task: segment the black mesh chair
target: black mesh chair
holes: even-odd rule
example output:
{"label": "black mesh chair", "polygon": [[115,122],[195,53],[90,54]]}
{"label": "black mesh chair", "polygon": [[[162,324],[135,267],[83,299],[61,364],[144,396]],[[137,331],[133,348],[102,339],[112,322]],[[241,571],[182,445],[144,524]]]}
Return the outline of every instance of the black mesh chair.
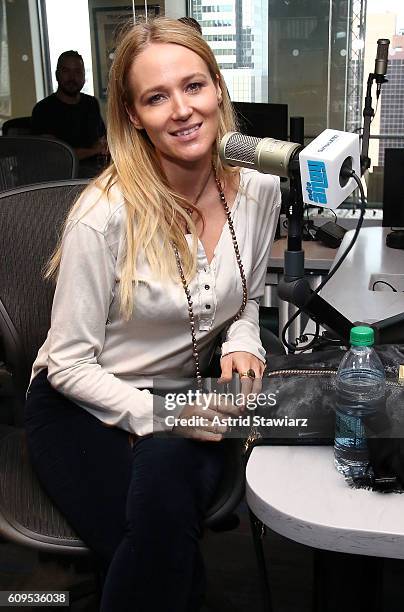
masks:
{"label": "black mesh chair", "polygon": [[31,135],[32,133],[31,117],[28,116],[13,118],[4,122],[2,126],[2,134],[5,136],[14,136]]}
{"label": "black mesh chair", "polygon": [[54,507],[40,485],[29,463],[22,426],[22,412],[32,364],[38,349],[45,339],[49,325],[53,291],[52,284],[44,281],[42,270],[54,247],[68,210],[87,183],[85,180],[35,185],[0,193],[0,314],[1,358],[11,373],[13,382],[15,428],[0,440],[0,534],[18,544],[26,545],[45,551],[81,553],[88,551],[61,515]]}
{"label": "black mesh chair", "polygon": [[[64,219],[73,201],[86,185],[83,180],[35,185],[6,192],[0,195],[0,322],[0,333],[3,353],[1,357],[11,371],[15,390],[15,402],[16,428],[0,440],[0,534],[14,542],[48,552],[77,554],[89,552],[45,493],[30,466],[23,430],[21,430],[23,405],[32,365],[38,349],[44,340],[49,327],[53,288],[52,284],[44,281],[42,274],[44,264],[53,250]],[[213,528],[236,507],[244,494],[244,470],[240,440],[226,440],[226,463],[225,478],[206,516],[206,525]]]}
{"label": "black mesh chair", "polygon": [[75,152],[70,146],[63,142],[49,138],[32,136],[0,136],[0,191],[13,189],[19,186],[49,181],[72,179],[77,178],[78,166],[78,160]]}

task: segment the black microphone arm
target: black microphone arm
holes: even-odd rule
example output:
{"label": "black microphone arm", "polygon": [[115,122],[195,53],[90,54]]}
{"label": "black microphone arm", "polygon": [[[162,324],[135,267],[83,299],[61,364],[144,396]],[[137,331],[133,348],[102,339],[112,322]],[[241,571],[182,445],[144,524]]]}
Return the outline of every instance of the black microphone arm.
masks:
{"label": "black microphone arm", "polygon": [[[278,294],[279,298],[296,306],[314,321],[325,328],[345,343],[349,345],[350,330],[355,325],[311,288],[305,273],[304,254],[302,246],[303,204],[298,158],[299,152],[296,152],[294,158],[289,166],[290,192],[288,207],[288,227],[287,248],[284,254],[284,275],[278,285]],[[290,345],[286,344],[291,351],[295,348]]]}

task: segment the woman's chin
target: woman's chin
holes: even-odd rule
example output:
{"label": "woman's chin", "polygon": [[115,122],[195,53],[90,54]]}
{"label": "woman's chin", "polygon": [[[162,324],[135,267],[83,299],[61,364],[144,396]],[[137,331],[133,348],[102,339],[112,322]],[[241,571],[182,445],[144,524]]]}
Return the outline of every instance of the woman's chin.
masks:
{"label": "woman's chin", "polygon": [[165,157],[165,159],[170,160],[172,162],[180,164],[190,164],[194,165],[197,164],[210,163],[212,154],[212,148],[211,148],[200,150],[196,150],[180,151],[170,152],[172,153],[167,155],[163,154],[161,155],[162,161]]}

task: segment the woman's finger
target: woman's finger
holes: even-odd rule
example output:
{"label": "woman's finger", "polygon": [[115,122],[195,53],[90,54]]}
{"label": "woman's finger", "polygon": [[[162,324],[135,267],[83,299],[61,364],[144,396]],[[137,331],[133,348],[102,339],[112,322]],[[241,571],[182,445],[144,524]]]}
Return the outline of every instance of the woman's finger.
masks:
{"label": "woman's finger", "polygon": [[233,368],[233,360],[230,356],[226,356],[221,359],[220,363],[221,367],[221,375],[217,382],[220,383],[230,382],[232,380]]}
{"label": "woman's finger", "polygon": [[247,397],[251,394],[253,386],[254,379],[246,375],[240,375],[241,393],[243,395],[244,399],[244,406],[246,405],[247,401]]}
{"label": "woman's finger", "polygon": [[262,377],[260,376],[261,377],[256,377],[253,381],[252,390],[251,392],[255,395],[259,394],[261,392],[262,388]]}

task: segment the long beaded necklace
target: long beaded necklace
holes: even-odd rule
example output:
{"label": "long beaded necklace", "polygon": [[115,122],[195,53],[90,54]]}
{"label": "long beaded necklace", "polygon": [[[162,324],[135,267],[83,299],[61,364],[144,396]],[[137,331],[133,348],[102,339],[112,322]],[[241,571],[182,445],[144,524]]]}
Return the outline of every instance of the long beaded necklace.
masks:
{"label": "long beaded necklace", "polygon": [[[173,243],[173,247],[176,260],[177,266],[188,305],[188,312],[192,343],[192,353],[195,364],[195,373],[197,381],[198,390],[203,391],[202,378],[200,370],[199,354],[196,337],[195,326],[195,318],[193,310],[193,304],[190,291],[184,274],[179,253],[176,245]],[[238,266],[242,283],[242,302],[238,311],[232,321],[232,323],[238,320],[241,316],[246,306],[248,297],[246,279],[238,245],[229,207],[227,202],[219,179],[215,176],[215,180],[217,187],[220,199],[225,211]],[[203,188],[203,190],[206,186],[207,182]]]}

